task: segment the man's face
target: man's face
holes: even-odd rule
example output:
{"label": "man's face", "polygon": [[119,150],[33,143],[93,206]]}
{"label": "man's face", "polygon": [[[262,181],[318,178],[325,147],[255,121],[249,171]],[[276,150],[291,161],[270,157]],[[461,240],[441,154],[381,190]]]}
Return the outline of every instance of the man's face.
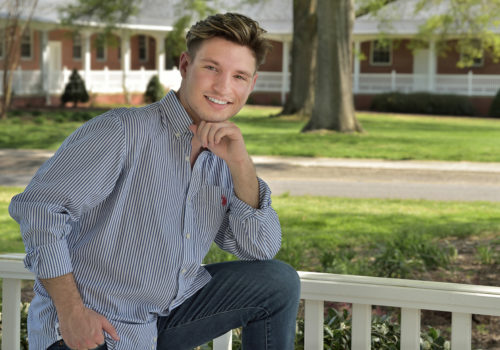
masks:
{"label": "man's face", "polygon": [[236,114],[244,105],[255,84],[257,76],[255,72],[256,66],[256,61],[252,52],[248,47],[237,44],[221,38],[216,37],[203,41],[196,52],[194,59],[186,52],[181,55],[180,62],[180,71],[183,79],[178,94],[181,103],[196,124],[203,120],[209,122],[220,122],[225,121]]}

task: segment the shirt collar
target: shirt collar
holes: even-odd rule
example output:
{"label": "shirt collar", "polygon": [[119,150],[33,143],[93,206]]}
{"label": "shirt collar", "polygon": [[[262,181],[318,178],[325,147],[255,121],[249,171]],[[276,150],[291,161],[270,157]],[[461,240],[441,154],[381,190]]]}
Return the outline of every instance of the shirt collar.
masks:
{"label": "shirt collar", "polygon": [[190,132],[188,128],[193,122],[180,102],[176,95],[175,91],[171,90],[160,100],[160,108],[165,116],[165,118],[172,127],[175,134],[183,134],[186,132]]}

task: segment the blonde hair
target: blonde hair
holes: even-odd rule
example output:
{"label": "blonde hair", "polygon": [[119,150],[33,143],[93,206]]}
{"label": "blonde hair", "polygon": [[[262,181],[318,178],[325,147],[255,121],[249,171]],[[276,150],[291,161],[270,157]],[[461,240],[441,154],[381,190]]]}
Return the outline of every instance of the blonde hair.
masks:
{"label": "blonde hair", "polygon": [[235,13],[227,13],[223,14],[218,14],[210,16],[203,20],[198,22],[191,27],[186,36],[188,54],[193,58],[202,41],[216,37],[220,37],[243,46],[250,48],[253,53],[256,60],[256,66],[258,67],[263,63],[268,52],[271,48],[271,43],[262,35],[267,32],[255,21],[246,16]]}

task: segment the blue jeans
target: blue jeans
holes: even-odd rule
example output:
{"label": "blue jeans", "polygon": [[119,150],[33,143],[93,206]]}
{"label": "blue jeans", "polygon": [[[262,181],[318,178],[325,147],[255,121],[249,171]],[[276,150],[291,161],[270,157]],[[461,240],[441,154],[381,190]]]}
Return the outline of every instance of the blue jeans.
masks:
{"label": "blue jeans", "polygon": [[243,327],[242,342],[244,350],[290,350],[294,348],[296,320],[300,295],[300,281],[297,273],[290,265],[274,260],[267,261],[236,261],[214,264],[205,266],[212,278],[208,284],[165,317],[158,318],[158,350],[189,350],[223,334],[234,328]]}

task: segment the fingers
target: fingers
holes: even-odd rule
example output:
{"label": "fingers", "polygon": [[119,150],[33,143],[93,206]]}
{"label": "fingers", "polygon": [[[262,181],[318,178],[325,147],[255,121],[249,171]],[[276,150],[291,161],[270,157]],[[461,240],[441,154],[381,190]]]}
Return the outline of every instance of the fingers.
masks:
{"label": "fingers", "polygon": [[209,123],[202,121],[197,127],[190,126],[190,130],[198,137],[203,147],[207,148],[211,145],[216,145],[220,143],[222,139],[226,136],[232,139],[237,139],[239,136],[241,139],[241,134],[236,126],[232,123]]}
{"label": "fingers", "polygon": [[111,336],[112,339],[116,341],[119,341],[120,339],[116,330],[112,324],[105,318],[103,317],[102,325],[102,329]]}

